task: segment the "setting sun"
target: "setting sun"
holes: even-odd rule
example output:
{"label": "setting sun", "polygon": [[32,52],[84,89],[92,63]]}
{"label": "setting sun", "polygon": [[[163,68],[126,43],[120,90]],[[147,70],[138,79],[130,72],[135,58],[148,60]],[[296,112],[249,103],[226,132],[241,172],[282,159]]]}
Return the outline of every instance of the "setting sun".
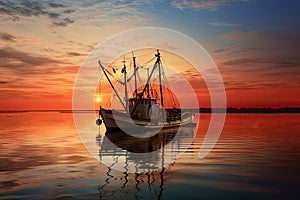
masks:
{"label": "setting sun", "polygon": [[95,101],[98,103],[100,103],[102,100],[100,96],[96,96]]}

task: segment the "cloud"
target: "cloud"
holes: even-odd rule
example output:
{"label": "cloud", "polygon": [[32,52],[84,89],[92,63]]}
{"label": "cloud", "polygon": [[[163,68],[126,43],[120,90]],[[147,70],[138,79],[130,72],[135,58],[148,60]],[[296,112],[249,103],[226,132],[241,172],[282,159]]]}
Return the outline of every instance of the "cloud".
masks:
{"label": "cloud", "polygon": [[2,81],[1,79],[0,84],[7,84],[11,82],[7,81]]}
{"label": "cloud", "polygon": [[156,0],[152,1],[142,0],[141,1],[135,0],[131,1],[127,0],[120,1],[116,0],[110,1],[78,1],[71,6],[75,7],[76,5],[78,15],[75,16],[80,19],[82,23],[89,24],[94,26],[103,28],[106,25],[113,26],[111,25],[116,25],[119,27],[129,25],[130,27],[133,23],[136,27],[137,24],[142,24],[143,26],[147,25],[152,18],[151,11],[149,14],[148,10],[153,7],[160,1]]}
{"label": "cloud", "polygon": [[59,4],[51,2],[49,4],[50,7],[55,8],[63,8],[66,7],[62,4]]}
{"label": "cloud", "polygon": [[230,40],[256,40],[261,42],[262,41],[269,41],[271,40],[275,42],[280,43],[291,41],[294,41],[300,44],[300,31],[297,29],[289,28],[291,29],[284,29],[280,31],[272,31],[252,30],[244,31],[236,30],[232,31],[219,35],[220,40],[221,39]]}
{"label": "cloud", "polygon": [[20,16],[26,16],[26,17],[42,15],[49,15],[54,14],[56,13],[51,13],[45,10],[45,9],[41,2],[37,1],[38,2],[34,2],[27,0],[23,0],[25,1],[15,1],[17,2],[10,1],[12,2],[4,1],[0,1],[0,9],[3,15],[4,14],[5,14],[13,16],[17,15]]}
{"label": "cloud", "polygon": [[[132,1],[126,0],[120,1],[116,0],[108,1],[99,1],[95,0],[83,1],[63,1],[59,3],[57,2],[32,0],[8,1],[0,0],[0,17],[4,20],[20,21],[24,18],[44,16],[50,19],[50,24],[53,26],[58,26],[62,27],[67,26],[77,21],[82,24],[87,24],[97,26],[102,26],[106,24],[112,25],[113,24],[135,24],[133,25],[141,24],[146,25],[150,20],[149,13],[147,12],[148,8],[153,7],[156,3],[161,2],[157,0],[155,1],[136,1],[138,0]],[[76,12],[76,15],[72,15]]]}
{"label": "cloud", "polygon": [[7,42],[11,42],[16,40],[16,37],[13,35],[9,33],[4,32],[0,32],[0,39]]}
{"label": "cloud", "polygon": [[215,53],[219,53],[226,52],[226,49],[222,48],[221,49],[217,49],[211,52]]}
{"label": "cloud", "polygon": [[249,90],[263,88],[295,87],[300,86],[300,82],[298,78],[300,70],[300,63],[296,61],[285,60],[280,58],[267,58],[262,56],[260,57],[258,56],[252,57],[249,55],[248,57],[238,58],[232,59],[224,62],[219,66],[227,90]]}
{"label": "cloud", "polygon": [[[195,0],[188,1],[190,0],[173,0],[171,3],[172,6],[178,9],[183,10],[188,9],[195,10],[199,10],[203,9],[208,10],[217,10],[220,6],[227,5],[232,4],[230,3],[238,2],[238,0],[203,0],[199,1]],[[251,1],[245,0],[242,1],[246,2],[250,2]]]}
{"label": "cloud", "polygon": [[288,29],[273,31],[272,32],[269,26],[262,30],[237,30],[224,33],[218,37],[228,44],[213,51],[219,60],[218,64],[223,77],[226,82],[226,90],[247,90],[265,88],[299,87],[300,83],[298,76],[300,72],[300,59],[299,55],[300,49],[300,41],[299,30],[293,29]]}
{"label": "cloud", "polygon": [[14,2],[0,1],[0,8],[1,14],[5,14],[13,16],[15,15],[28,16],[47,14],[47,12],[43,10],[40,3],[34,3],[30,1],[25,0],[25,1]]}
{"label": "cloud", "polygon": [[73,20],[68,18],[64,18],[63,20],[56,22],[58,21],[53,22],[53,25],[58,26],[66,26],[72,23],[74,23],[74,21]]}
{"label": "cloud", "polygon": [[215,22],[210,22],[209,25],[213,26],[217,26],[230,27],[234,27],[239,26],[237,24],[229,23],[222,22],[218,22],[214,21]]}
{"label": "cloud", "polygon": [[56,19],[60,17],[60,14],[56,13],[49,13],[47,14],[49,18]]}
{"label": "cloud", "polygon": [[232,82],[227,82],[225,83],[226,89],[227,91],[234,90],[244,90],[242,91],[249,90],[253,90],[265,88],[275,88],[289,86],[288,84],[280,82],[273,82],[267,83],[252,81],[254,82],[243,83],[239,81],[238,82],[234,81],[230,81]]}
{"label": "cloud", "polygon": [[0,58],[2,62],[0,69],[1,78],[0,79],[0,90],[2,95],[2,99],[13,99],[14,97],[18,97],[28,98],[46,96],[53,97],[57,95],[63,96],[72,91],[75,76],[78,69],[78,66],[69,65],[69,63],[62,62],[39,54],[34,54],[21,51],[11,48],[2,48],[0,51]]}
{"label": "cloud", "polygon": [[74,21],[70,19],[63,16],[63,15],[72,13],[75,11],[73,10],[60,10],[66,7],[66,5],[49,2],[49,3],[42,1],[23,0],[21,1],[6,1],[0,0],[0,16],[5,17],[3,16],[7,16],[13,21],[17,21],[21,19],[22,17],[45,16],[52,20],[54,25],[63,26],[65,26],[69,24],[74,22]]}
{"label": "cloud", "polygon": [[231,77],[230,79],[240,79],[241,82],[249,82],[248,78],[255,80],[259,80],[263,83],[264,82],[273,82],[277,83],[279,80],[283,86],[283,83],[288,82],[290,86],[294,82],[300,83],[297,77],[300,72],[300,60],[292,60],[281,58],[274,58],[270,57],[268,58],[256,56],[257,57],[247,57],[239,58],[228,60],[220,64],[220,68],[223,73],[223,77]]}
{"label": "cloud", "polygon": [[295,30],[291,30],[272,32],[253,30],[248,31],[233,31],[220,35],[219,38],[223,39],[227,42],[232,42],[237,45],[232,46],[228,46],[225,48],[220,48],[219,50],[215,50],[214,53],[221,53],[223,56],[223,60],[228,57],[227,61],[221,63],[221,65],[234,66],[259,66],[263,68],[268,67],[300,66],[300,59],[299,55],[300,47],[300,37],[299,31]]}
{"label": "cloud", "polygon": [[[300,86],[300,82],[297,77],[297,73],[295,70],[295,68],[291,69],[287,67],[282,70],[282,68],[267,69],[265,68],[254,70],[250,68],[246,69],[245,71],[241,71],[237,69],[236,70],[222,69],[222,74],[226,90],[248,90],[264,88],[292,88]],[[288,70],[289,72],[284,73]]]}
{"label": "cloud", "polygon": [[87,54],[80,53],[74,52],[68,52],[67,55],[70,56],[75,56],[73,57],[78,56],[87,56]]}
{"label": "cloud", "polygon": [[69,9],[64,11],[63,12],[63,13],[70,14],[76,12],[76,10],[73,10]]}
{"label": "cloud", "polygon": [[265,32],[254,30],[250,31],[233,31],[220,35],[219,38],[224,39],[230,40],[243,39],[251,40],[260,39],[267,39],[268,37]]}
{"label": "cloud", "polygon": [[[16,73],[21,74],[34,74],[38,72],[37,67],[50,66],[48,65],[59,64],[65,64],[64,62],[38,55],[26,53],[26,52],[19,51],[13,48],[7,47],[9,48],[4,48],[0,49],[0,57],[2,62],[1,67],[2,69],[5,68]],[[48,73],[45,70],[44,73]]]}
{"label": "cloud", "polygon": [[290,61],[286,61],[279,59],[271,59],[254,57],[252,58],[240,58],[227,61],[222,63],[222,65],[237,66],[248,66],[253,65],[262,64],[267,67],[267,66],[272,65],[279,65],[280,67],[285,66],[293,66],[297,64],[297,63]]}

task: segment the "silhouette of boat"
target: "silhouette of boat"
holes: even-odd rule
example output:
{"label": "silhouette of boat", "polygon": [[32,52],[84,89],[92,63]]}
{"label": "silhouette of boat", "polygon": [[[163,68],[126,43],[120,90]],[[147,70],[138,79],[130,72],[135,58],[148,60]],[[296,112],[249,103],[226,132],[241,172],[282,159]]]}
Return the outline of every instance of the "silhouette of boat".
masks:
{"label": "silhouette of boat", "polygon": [[[124,85],[124,92],[125,96],[123,100],[107,74],[112,74],[99,62],[99,64],[118,101],[122,104],[123,110],[107,109],[100,106],[99,113],[99,119],[97,119],[97,124],[100,125],[103,120],[106,129],[110,131],[117,130],[135,130],[135,132],[142,132],[146,130],[172,128],[191,123],[194,117],[194,113],[189,111],[183,111],[178,106],[177,108],[173,94],[171,93],[169,89],[163,86],[163,78],[166,79],[161,61],[161,56],[158,49],[156,55],[155,53],[156,60],[150,73],[148,71],[148,76],[145,84],[141,87],[137,87],[137,79],[136,77],[139,72],[139,67],[136,66],[136,57],[133,56],[133,60],[134,70],[133,74],[134,80],[134,92],[131,97],[128,97],[128,83],[132,78],[128,79],[126,66],[124,60],[124,65],[121,72],[122,72],[124,80],[121,85]],[[169,108],[165,107],[164,96],[165,89],[170,97],[170,100],[173,107]],[[153,82],[158,79],[159,83],[158,85]],[[154,77],[154,74],[158,74],[158,77]],[[114,68],[112,72],[116,72]],[[157,91],[159,87],[159,93]],[[158,73],[154,72],[158,71]]]}

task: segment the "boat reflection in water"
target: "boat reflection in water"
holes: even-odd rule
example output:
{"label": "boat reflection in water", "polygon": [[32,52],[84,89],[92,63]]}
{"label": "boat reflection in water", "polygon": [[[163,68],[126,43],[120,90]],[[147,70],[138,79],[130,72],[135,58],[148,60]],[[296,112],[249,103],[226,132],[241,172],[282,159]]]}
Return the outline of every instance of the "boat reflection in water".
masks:
{"label": "boat reflection in water", "polygon": [[120,131],[110,131],[103,134],[99,134],[96,138],[99,149],[99,160],[108,166],[107,176],[99,187],[100,197],[110,197],[134,198],[138,199],[146,196],[151,199],[160,199],[162,194],[165,182],[164,177],[165,170],[188,149],[194,138],[194,134],[195,124],[190,124],[187,126],[182,126],[174,128],[160,130],[157,134],[149,133],[144,134],[153,136],[147,138],[135,137],[130,134]]}

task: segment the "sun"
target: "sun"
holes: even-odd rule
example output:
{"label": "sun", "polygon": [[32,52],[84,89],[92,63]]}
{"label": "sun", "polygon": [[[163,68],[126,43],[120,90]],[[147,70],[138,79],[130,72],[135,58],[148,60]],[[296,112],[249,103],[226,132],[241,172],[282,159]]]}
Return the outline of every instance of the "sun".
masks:
{"label": "sun", "polygon": [[98,95],[95,99],[96,102],[99,103],[102,101],[101,97],[99,96]]}

